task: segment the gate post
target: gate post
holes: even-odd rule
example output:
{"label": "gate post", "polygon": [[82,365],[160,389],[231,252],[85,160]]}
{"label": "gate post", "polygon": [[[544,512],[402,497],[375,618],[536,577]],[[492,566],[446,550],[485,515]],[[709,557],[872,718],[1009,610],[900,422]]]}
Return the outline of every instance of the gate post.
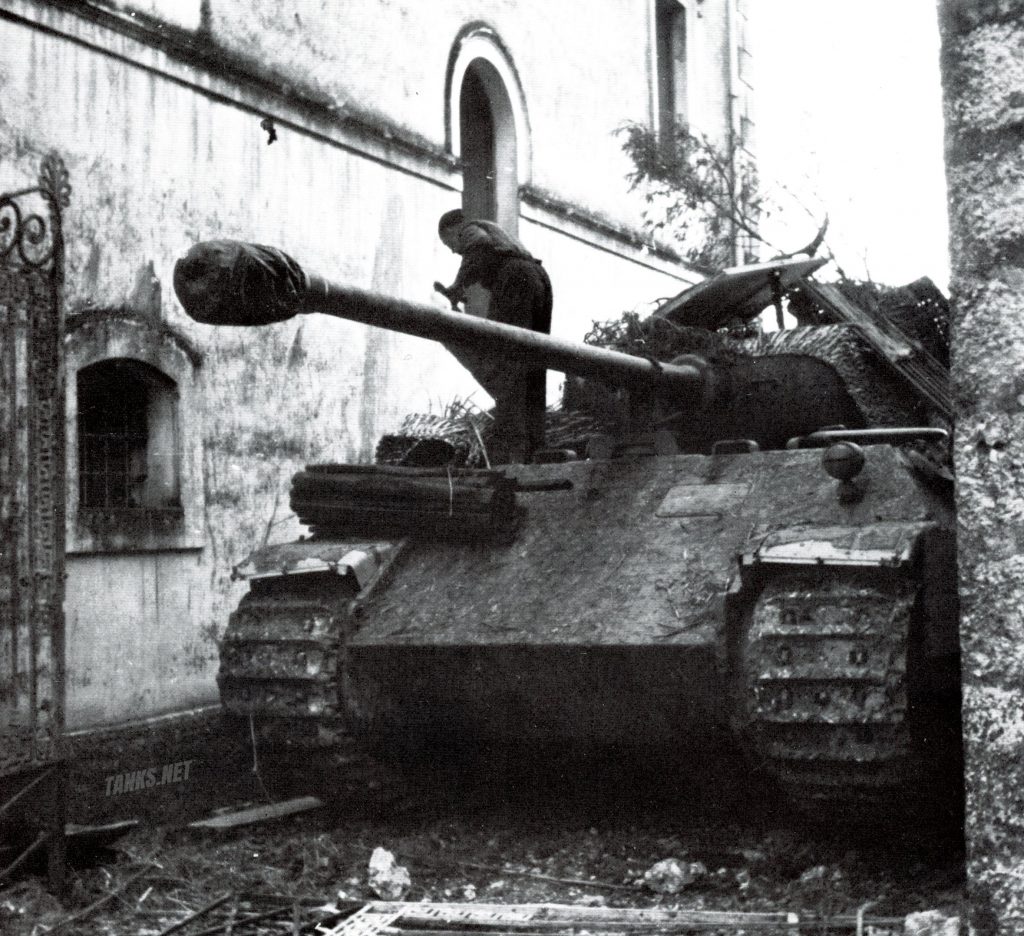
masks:
{"label": "gate post", "polygon": [[952,266],[952,376],[958,409],[954,450],[957,473],[966,804],[966,842],[971,931],[979,936],[1020,933],[1024,916],[1024,820],[1021,795],[1024,788],[1024,152],[1020,147],[1024,125],[1024,2],[1020,0],[941,0],[942,73],[946,121],[946,168],[949,194]]}
{"label": "gate post", "polygon": [[0,884],[37,850],[46,847],[51,888],[64,891],[65,873],[66,760],[64,746],[65,666],[64,586],[65,420],[62,287],[64,251],[62,211],[70,202],[69,176],[60,158],[52,154],[43,158],[37,186],[0,194],[0,840],[14,846],[18,857],[0,871]]}

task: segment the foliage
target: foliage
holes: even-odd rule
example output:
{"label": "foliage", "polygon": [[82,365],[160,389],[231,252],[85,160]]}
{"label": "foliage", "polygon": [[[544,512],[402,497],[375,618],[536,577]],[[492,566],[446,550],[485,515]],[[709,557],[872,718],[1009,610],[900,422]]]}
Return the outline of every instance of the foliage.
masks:
{"label": "foliage", "polygon": [[716,269],[733,264],[735,244],[765,243],[759,231],[759,219],[765,207],[753,158],[741,147],[721,148],[705,135],[694,131],[684,123],[675,124],[670,134],[656,132],[641,124],[627,121],[617,132],[624,138],[623,149],[636,168],[627,176],[631,191],[641,190],[648,206],[644,213],[646,226],[654,234],[668,233],[682,249],[685,260],[698,267]]}
{"label": "foliage", "polygon": [[487,464],[485,440],[494,417],[467,398],[452,400],[443,406],[441,413],[414,413],[406,416],[397,432],[383,436],[377,446],[375,457],[376,463],[410,466],[424,466],[451,465],[477,467]]}
{"label": "foliage", "polygon": [[[786,259],[802,254],[813,256],[819,251],[834,263],[837,259],[824,241],[829,225],[828,214],[820,221],[820,210],[812,210],[787,186],[775,180],[769,187],[761,183],[752,154],[734,142],[722,146],[680,122],[669,132],[658,133],[642,124],[627,122],[616,131],[624,138],[623,149],[633,163],[635,169],[627,175],[631,191],[642,191],[647,206],[644,212],[645,225],[652,235],[668,235],[691,265],[710,273],[737,262],[757,262],[762,256],[761,246],[768,249],[774,259]],[[803,247],[785,252],[766,237],[763,222],[796,209],[819,225],[815,236]],[[846,275],[836,262],[841,280]]]}
{"label": "foliage", "polygon": [[665,318],[655,315],[642,320],[637,312],[628,311],[618,318],[603,322],[593,322],[591,329],[584,338],[585,343],[663,362],[669,362],[683,354],[696,354],[713,363],[730,363],[745,354],[730,335],[705,329],[678,325]]}

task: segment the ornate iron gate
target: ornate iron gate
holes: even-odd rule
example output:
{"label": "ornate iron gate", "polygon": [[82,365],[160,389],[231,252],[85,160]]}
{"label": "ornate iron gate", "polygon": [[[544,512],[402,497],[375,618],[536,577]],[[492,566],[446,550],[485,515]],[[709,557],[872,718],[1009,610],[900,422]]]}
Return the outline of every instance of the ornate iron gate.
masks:
{"label": "ornate iron gate", "polygon": [[[42,160],[38,186],[0,195],[0,845],[6,844],[18,865],[44,844],[49,848],[51,880],[57,885],[63,870],[64,780],[63,748],[64,712],[64,507],[65,493],[63,331],[61,296],[63,264],[62,210],[70,201],[68,174],[60,158],[51,154]],[[11,872],[10,854],[0,864],[0,881]]]}

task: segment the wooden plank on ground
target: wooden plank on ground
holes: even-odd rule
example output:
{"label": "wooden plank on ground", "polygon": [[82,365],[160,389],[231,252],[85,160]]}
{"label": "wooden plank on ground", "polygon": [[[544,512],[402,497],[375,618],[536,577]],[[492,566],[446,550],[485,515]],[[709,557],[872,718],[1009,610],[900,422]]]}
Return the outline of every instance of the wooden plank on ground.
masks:
{"label": "wooden plank on ground", "polygon": [[236,812],[196,821],[189,824],[189,828],[222,830],[253,824],[319,808],[322,802],[312,795],[266,805],[242,810]]}
{"label": "wooden plank on ground", "polygon": [[599,936],[677,936],[711,930],[736,932],[797,935],[809,927],[834,932],[859,932],[867,925],[884,928],[879,932],[902,931],[903,917],[868,917],[848,915],[827,917],[802,916],[792,911],[771,912],[649,908],[617,908],[551,904],[496,904],[375,901],[358,906],[352,914],[330,927],[322,925],[317,928],[321,936],[553,936],[558,933],[574,934],[589,933]]}
{"label": "wooden plank on ground", "polygon": [[774,924],[782,925],[790,922],[787,912],[746,912],[651,908],[618,908],[549,904],[448,904],[379,902],[367,905],[368,914],[378,913],[391,917],[397,914],[396,922],[387,929],[437,928],[441,924],[478,927],[499,927],[508,933],[522,928],[532,931],[559,930],[576,925],[583,925],[593,930],[608,928],[637,930],[666,928],[695,925]]}

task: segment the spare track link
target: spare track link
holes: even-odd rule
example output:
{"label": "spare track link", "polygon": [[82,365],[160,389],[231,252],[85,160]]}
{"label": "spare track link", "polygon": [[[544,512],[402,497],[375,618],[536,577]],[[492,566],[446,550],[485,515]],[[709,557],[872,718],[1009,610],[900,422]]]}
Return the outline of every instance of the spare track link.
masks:
{"label": "spare track link", "polygon": [[906,577],[830,569],[812,573],[785,573],[767,582],[753,606],[741,650],[743,666],[746,733],[754,753],[796,805],[809,810],[828,804],[872,808],[893,804],[911,780],[913,745],[908,724],[907,655],[911,615],[918,586]]}
{"label": "spare track link", "polygon": [[350,621],[349,603],[358,591],[353,579],[332,574],[288,576],[255,582],[232,614],[221,642],[218,682],[222,704],[227,711],[253,720],[253,724],[273,741],[302,746],[323,746],[335,743],[343,728],[339,692],[345,643]]}

